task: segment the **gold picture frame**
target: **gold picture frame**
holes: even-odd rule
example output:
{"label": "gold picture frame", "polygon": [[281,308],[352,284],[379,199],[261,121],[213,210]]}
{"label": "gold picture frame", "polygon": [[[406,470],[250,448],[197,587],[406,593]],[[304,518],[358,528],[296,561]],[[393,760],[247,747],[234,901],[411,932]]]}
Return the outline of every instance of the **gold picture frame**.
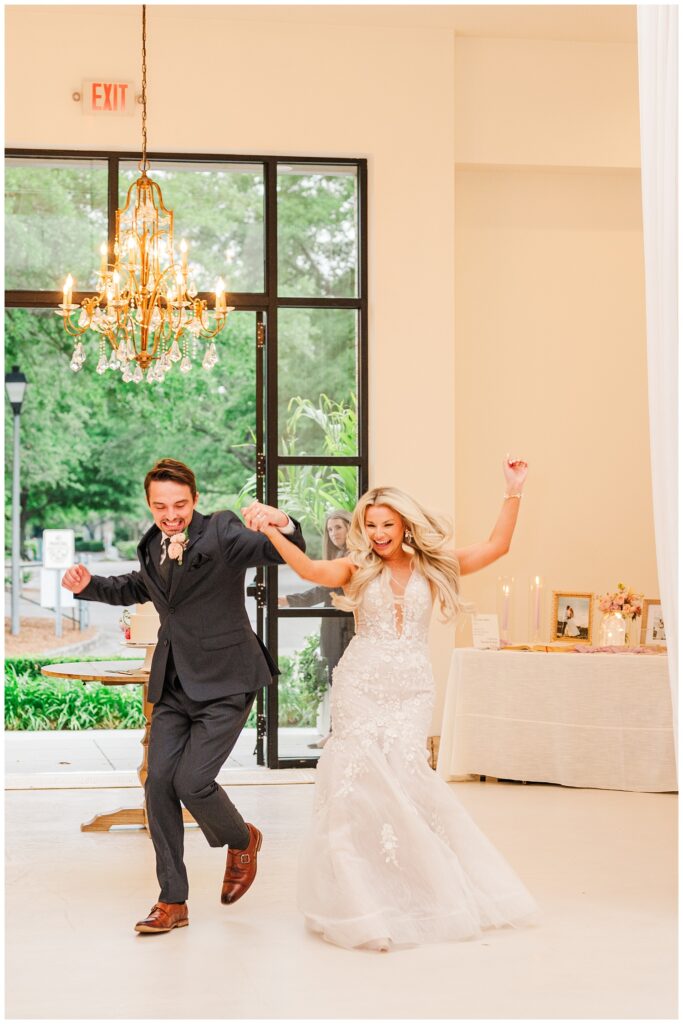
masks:
{"label": "gold picture frame", "polygon": [[667,647],[665,626],[661,612],[661,599],[643,599],[640,639],[641,645]]}
{"label": "gold picture frame", "polygon": [[[592,592],[578,592],[566,590],[554,590],[551,623],[551,642],[591,645],[592,641],[593,613],[593,600],[594,596]],[[567,614],[571,609],[571,615]]]}

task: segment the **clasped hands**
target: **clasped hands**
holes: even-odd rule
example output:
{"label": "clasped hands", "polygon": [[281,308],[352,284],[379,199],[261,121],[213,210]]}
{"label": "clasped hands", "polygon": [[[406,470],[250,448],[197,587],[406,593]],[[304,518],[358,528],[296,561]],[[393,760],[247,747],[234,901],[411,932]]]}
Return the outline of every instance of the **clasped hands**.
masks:
{"label": "clasped hands", "polygon": [[242,514],[247,527],[257,532],[266,532],[270,528],[278,529],[287,526],[290,520],[287,514],[276,508],[254,500],[251,504],[241,509]]}

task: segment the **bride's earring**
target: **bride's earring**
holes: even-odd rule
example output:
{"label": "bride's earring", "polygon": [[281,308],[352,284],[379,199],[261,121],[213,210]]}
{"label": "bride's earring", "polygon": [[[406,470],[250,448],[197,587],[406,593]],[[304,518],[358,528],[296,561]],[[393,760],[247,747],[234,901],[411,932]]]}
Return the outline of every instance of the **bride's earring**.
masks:
{"label": "bride's earring", "polygon": [[414,549],[411,545],[412,545],[413,541],[413,537],[412,533],[410,529],[406,529],[404,532],[404,538],[402,544],[402,549],[407,553],[412,553]]}

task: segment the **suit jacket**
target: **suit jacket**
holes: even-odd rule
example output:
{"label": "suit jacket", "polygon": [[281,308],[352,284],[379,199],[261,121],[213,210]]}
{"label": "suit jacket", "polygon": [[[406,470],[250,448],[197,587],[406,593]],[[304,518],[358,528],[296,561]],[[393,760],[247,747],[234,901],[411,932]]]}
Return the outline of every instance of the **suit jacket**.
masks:
{"label": "suit jacket", "polygon": [[[251,692],[269,684],[278,670],[265,647],[251,629],[245,605],[245,573],[248,568],[283,563],[282,558],[266,536],[246,528],[233,512],[222,511],[205,516],[195,511],[189,526],[187,543],[181,565],[172,561],[170,586],[166,589],[150,551],[150,545],[159,550],[160,529],[154,524],[143,537],[138,547],[140,570],[125,575],[105,577],[94,576],[77,598],[122,606],[153,601],[161,622],[148,685],[148,700],[154,704],[161,696],[171,649],[177,673],[184,690],[192,699],[202,701],[238,693]],[[299,524],[292,520],[296,531],[288,538],[304,551],[305,545]]]}

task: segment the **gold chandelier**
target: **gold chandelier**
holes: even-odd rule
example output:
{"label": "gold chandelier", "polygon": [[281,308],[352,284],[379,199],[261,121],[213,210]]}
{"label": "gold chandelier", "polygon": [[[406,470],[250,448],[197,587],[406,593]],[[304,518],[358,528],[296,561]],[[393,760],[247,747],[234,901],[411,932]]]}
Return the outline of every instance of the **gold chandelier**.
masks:
{"label": "gold chandelier", "polygon": [[99,357],[96,372],[121,371],[123,382],[161,382],[176,362],[182,374],[190,371],[203,343],[202,368],[210,371],[218,360],[214,339],[224,327],[228,313],[235,308],[226,306],[225,284],[221,279],[216,282],[215,309],[209,312],[206,300],[199,298],[188,267],[188,247],[184,240],[180,242],[181,264],[176,263],[174,248],[174,213],[165,207],[160,186],[148,177],[146,81],[146,5],[142,5],[142,156],[138,165],[141,175],[129,188],[124,206],[116,211],[113,263],[109,264],[107,242],[100,247],[101,263],[97,278],[97,294],[82,300],[80,306],[72,302],[74,280],[69,273],[63,288],[63,301],[56,312],[61,316],[67,333],[76,340],[70,364],[73,371],[78,372],[85,362],[86,352],[81,338],[89,329],[99,336]]}

